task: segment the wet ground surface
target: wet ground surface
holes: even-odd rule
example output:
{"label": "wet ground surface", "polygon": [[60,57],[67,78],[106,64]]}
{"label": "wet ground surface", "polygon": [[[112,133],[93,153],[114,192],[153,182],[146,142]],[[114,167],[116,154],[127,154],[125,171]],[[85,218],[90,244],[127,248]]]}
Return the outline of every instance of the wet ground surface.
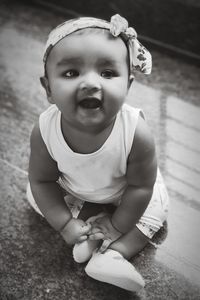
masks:
{"label": "wet ground surface", "polygon": [[200,159],[200,124],[199,120],[200,112],[200,88],[199,83],[200,69],[177,59],[173,59],[153,51],[154,70],[151,77],[145,78],[138,76],[129,98],[129,103],[143,108],[156,141],[160,166],[167,184],[171,200],[171,207],[167,224],[164,228],[154,239],[154,244],[150,244],[132,261],[144,277],[146,284],[145,289],[138,294],[132,294],[115,287],[97,282],[86,276],[84,272],[84,265],[78,265],[72,260],[71,252],[62,239],[50,226],[29,207],[25,196],[29,150],[29,136],[33,125],[39,114],[47,105],[44,92],[39,84],[39,77],[42,73],[42,53],[47,34],[53,26],[63,21],[63,17],[35,8],[18,5],[10,7],[0,4],[0,69],[1,73],[0,82],[0,239],[0,299],[7,300],[19,299],[30,300],[48,299],[52,300],[75,299],[106,300],[129,299],[200,299],[200,237],[199,233],[200,223]]}

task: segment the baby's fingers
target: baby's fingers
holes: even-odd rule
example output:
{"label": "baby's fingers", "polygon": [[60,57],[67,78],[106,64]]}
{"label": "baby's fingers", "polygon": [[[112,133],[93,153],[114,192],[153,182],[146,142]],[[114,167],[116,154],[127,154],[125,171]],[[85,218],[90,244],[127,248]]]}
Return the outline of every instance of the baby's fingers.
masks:
{"label": "baby's fingers", "polygon": [[91,234],[95,234],[101,232],[102,232],[101,228],[97,227],[92,227],[91,232]]}
{"label": "baby's fingers", "polygon": [[77,242],[78,243],[80,243],[88,239],[88,236],[87,235],[84,235],[80,236]]}
{"label": "baby's fingers", "polygon": [[104,238],[104,234],[101,232],[96,232],[98,233],[94,233],[90,234],[89,239],[92,240],[100,240]]}

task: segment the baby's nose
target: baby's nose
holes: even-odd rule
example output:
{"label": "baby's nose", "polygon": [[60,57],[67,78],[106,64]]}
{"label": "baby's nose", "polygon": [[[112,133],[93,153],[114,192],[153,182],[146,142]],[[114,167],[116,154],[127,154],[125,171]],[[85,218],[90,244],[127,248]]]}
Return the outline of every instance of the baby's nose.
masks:
{"label": "baby's nose", "polygon": [[101,86],[99,81],[96,75],[92,73],[91,73],[87,75],[86,75],[81,82],[79,88],[80,86],[80,90],[89,92],[96,92],[101,90]]}

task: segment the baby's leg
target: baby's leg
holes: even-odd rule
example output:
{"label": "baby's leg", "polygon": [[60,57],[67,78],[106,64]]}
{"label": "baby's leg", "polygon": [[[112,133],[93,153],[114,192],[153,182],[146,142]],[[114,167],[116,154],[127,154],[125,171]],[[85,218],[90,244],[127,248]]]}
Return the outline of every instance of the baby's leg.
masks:
{"label": "baby's leg", "polygon": [[156,231],[158,231],[166,218],[168,209],[168,196],[164,185],[160,185],[162,186],[154,188],[154,192],[151,200],[144,214],[134,228],[114,242],[109,247],[104,253],[94,252],[93,255],[85,269],[86,273],[91,277],[97,280],[109,283],[134,292],[139,291],[145,284],[145,283],[142,277],[128,260],[142,250]]}
{"label": "baby's leg", "polygon": [[143,215],[140,219],[136,226],[126,234],[121,237],[116,241],[111,244],[109,248],[117,251],[123,255],[127,260],[134,256],[142,250],[157,231],[163,226],[163,222],[166,220],[168,212],[169,200],[167,192],[160,173],[154,188],[153,194],[149,204]]}

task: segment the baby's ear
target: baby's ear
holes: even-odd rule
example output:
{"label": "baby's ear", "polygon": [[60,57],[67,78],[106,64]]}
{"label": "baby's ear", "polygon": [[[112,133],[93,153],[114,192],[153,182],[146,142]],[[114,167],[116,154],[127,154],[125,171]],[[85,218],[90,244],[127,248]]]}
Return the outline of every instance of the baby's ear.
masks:
{"label": "baby's ear", "polygon": [[41,77],[40,76],[40,81],[43,88],[45,89],[48,101],[51,103],[53,103],[52,100],[51,96],[51,92],[48,78],[45,76]]}

